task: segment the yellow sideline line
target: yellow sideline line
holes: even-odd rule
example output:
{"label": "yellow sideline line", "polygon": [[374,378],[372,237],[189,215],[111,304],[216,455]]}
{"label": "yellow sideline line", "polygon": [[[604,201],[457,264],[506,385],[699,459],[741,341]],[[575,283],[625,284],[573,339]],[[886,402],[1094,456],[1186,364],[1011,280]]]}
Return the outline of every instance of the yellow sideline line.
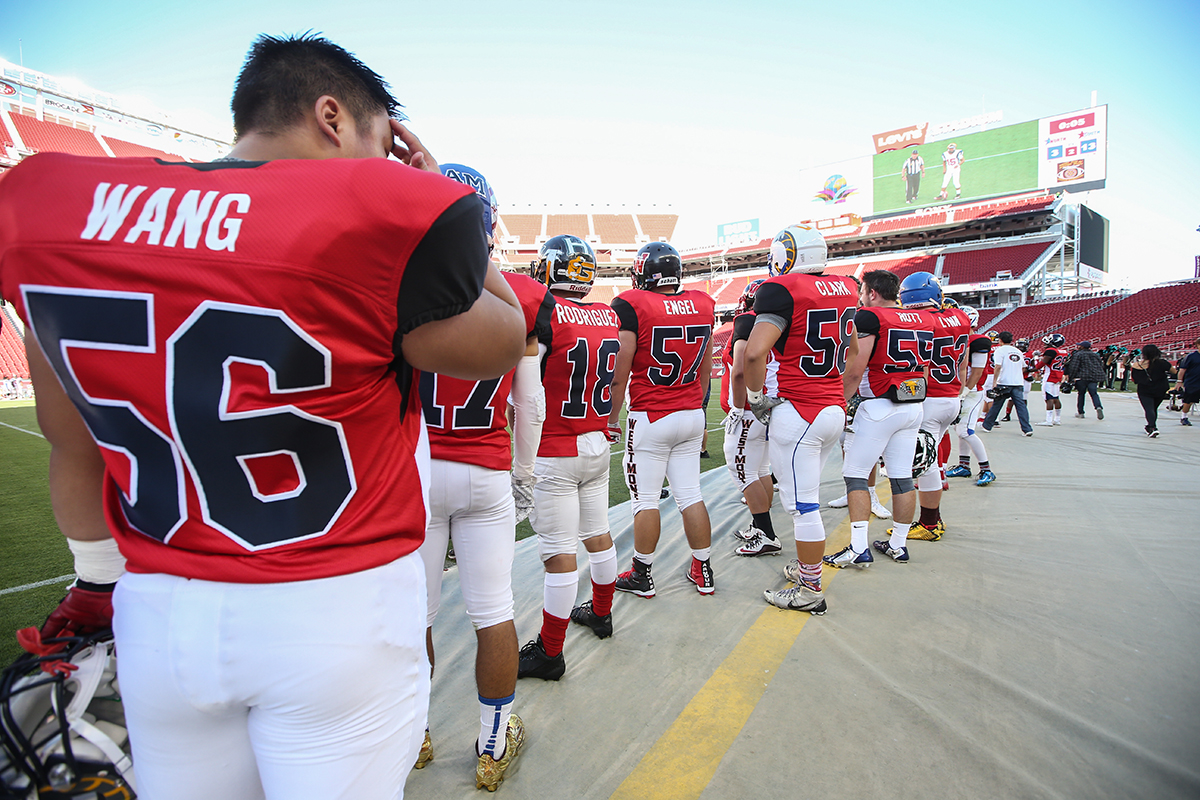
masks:
{"label": "yellow sideline line", "polygon": [[[639,800],[689,800],[699,797],[709,784],[723,757],[737,737],[802,630],[813,615],[767,607],[713,674],[612,795],[614,799],[635,798]],[[827,553],[835,552],[849,544],[850,523],[848,517],[827,535]],[[877,491],[881,502],[887,504],[890,496],[885,482]],[[822,577],[826,587],[839,570],[830,569]]]}

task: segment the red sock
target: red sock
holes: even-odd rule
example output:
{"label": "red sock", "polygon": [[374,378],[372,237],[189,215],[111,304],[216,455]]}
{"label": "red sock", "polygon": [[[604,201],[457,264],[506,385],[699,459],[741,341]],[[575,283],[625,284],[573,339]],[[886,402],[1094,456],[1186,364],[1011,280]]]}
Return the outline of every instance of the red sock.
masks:
{"label": "red sock", "polygon": [[543,623],[541,631],[542,644],[547,654],[552,657],[561,655],[569,622],[569,619],[559,618],[543,610]]}
{"label": "red sock", "polygon": [[601,585],[592,580],[592,604],[594,613],[600,616],[605,616],[611,613],[612,607],[612,603],[615,592],[615,582]]}

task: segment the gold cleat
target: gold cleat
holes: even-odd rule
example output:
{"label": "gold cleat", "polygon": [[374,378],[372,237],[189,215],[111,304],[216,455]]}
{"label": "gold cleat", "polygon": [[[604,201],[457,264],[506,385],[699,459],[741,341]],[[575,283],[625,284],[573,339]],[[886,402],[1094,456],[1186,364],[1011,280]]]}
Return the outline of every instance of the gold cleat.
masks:
{"label": "gold cleat", "polygon": [[506,747],[504,756],[499,760],[495,760],[489,755],[479,755],[476,773],[476,789],[485,788],[490,792],[495,792],[503,780],[507,769],[517,759],[525,739],[525,730],[523,722],[517,714],[513,713],[510,717],[506,734]]}
{"label": "gold cleat", "polygon": [[[943,523],[940,519],[932,529],[922,525],[918,522],[911,523],[907,536],[908,540],[936,541],[940,540],[946,531]],[[890,527],[887,532],[890,537],[892,530]]]}
{"label": "gold cleat", "polygon": [[421,746],[418,758],[415,764],[415,769],[422,769],[433,760],[433,752],[430,733],[428,729],[426,729],[423,742]]}

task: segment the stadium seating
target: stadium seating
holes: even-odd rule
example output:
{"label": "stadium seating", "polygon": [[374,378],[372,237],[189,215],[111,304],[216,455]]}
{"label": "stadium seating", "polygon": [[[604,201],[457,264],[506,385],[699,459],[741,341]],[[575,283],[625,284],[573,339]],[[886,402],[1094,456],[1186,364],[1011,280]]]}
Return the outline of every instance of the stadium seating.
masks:
{"label": "stadium seating", "polygon": [[25,354],[23,341],[16,331],[6,310],[1,321],[2,329],[0,333],[0,378],[29,378],[29,369]]}
{"label": "stadium seating", "polygon": [[181,156],[169,154],[165,151],[106,136],[101,137],[115,156],[120,158],[129,157],[148,157],[177,162],[183,160]]}
{"label": "stadium seating", "polygon": [[617,244],[631,244],[635,242],[637,236],[632,215],[626,214],[593,214],[594,233],[601,238],[601,242]]}
{"label": "stadium seating", "polygon": [[0,119],[0,155],[3,155],[3,148],[14,146],[15,144],[9,132],[2,119]]}
{"label": "stadium seating", "polygon": [[979,315],[979,322],[975,330],[984,331],[994,319],[1000,316],[1006,309],[1006,307],[993,307],[995,308],[978,309]]}
{"label": "stadium seating", "polygon": [[1101,296],[1039,303],[1018,307],[1003,320],[1002,328],[1013,332],[1016,337],[1030,337],[1042,334],[1047,330],[1081,314],[1085,314],[1113,298]]}
{"label": "stadium seating", "polygon": [[1049,209],[1057,198],[1051,195],[1037,197],[1012,199],[958,208],[953,211],[953,221],[958,222],[1023,213],[1030,213]]}
{"label": "stadium seating", "polygon": [[521,245],[534,246],[537,237],[542,233],[542,214],[503,214],[500,221],[508,236],[518,237]]}
{"label": "stadium seating", "polygon": [[937,213],[913,215],[906,215],[890,219],[872,221],[869,225],[869,230],[872,235],[914,229],[944,225],[947,221],[947,212],[941,211]]}
{"label": "stadium seating", "polygon": [[678,215],[672,214],[637,214],[637,220],[644,236],[648,237],[652,242],[663,238],[669,241],[673,235],[675,227],[678,221]]}
{"label": "stadium seating", "polygon": [[546,224],[546,236],[551,237],[563,234],[571,234],[583,239],[590,235],[587,214],[548,214]]}
{"label": "stadium seating", "polygon": [[93,132],[34,118],[23,114],[12,114],[10,116],[27,150],[35,152],[60,152],[92,157],[109,157]]}
{"label": "stadium seating", "polygon": [[944,259],[942,276],[948,278],[948,283],[957,285],[975,283],[981,283],[993,280],[998,272],[1009,271],[1013,278],[1019,278],[1046,250],[1050,245],[1044,242],[946,253]]}
{"label": "stadium seating", "polygon": [[1151,341],[1167,352],[1188,348],[1200,333],[1200,280],[1185,283],[1154,287],[1133,294],[1096,313],[1058,329],[1071,345],[1086,338],[1091,340],[1098,346],[1128,340],[1135,348]]}

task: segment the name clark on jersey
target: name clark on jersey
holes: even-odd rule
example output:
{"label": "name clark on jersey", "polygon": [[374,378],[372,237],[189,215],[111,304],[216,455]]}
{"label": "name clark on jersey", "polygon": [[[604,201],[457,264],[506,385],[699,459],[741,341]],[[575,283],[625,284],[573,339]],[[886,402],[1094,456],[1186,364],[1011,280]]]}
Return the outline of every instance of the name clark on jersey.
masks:
{"label": "name clark on jersey", "polygon": [[852,296],[854,293],[842,282],[830,283],[818,280],[813,284],[820,295],[825,296]]}
{"label": "name clark on jersey", "polygon": [[556,304],[555,311],[557,318],[557,322],[562,323],[566,322],[575,324],[605,327],[616,327],[620,325],[616,313],[606,306],[598,306],[594,308],[585,308],[564,304]]}
{"label": "name clark on jersey", "polygon": [[251,197],[242,193],[222,194],[214,189],[204,193],[194,189],[185,192],[173,208],[171,201],[177,190],[171,187],[158,188],[141,200],[149,187],[120,184],[114,187],[103,181],[96,186],[92,208],[80,238],[87,240],[111,241],[125,224],[138,201],[142,200],[136,220],[123,238],[126,243],[136,243],[144,233],[146,244],[175,247],[181,242],[186,249],[197,249],[202,234],[205,247],[212,251],[234,251],[243,219],[230,213],[245,214],[250,209]]}

